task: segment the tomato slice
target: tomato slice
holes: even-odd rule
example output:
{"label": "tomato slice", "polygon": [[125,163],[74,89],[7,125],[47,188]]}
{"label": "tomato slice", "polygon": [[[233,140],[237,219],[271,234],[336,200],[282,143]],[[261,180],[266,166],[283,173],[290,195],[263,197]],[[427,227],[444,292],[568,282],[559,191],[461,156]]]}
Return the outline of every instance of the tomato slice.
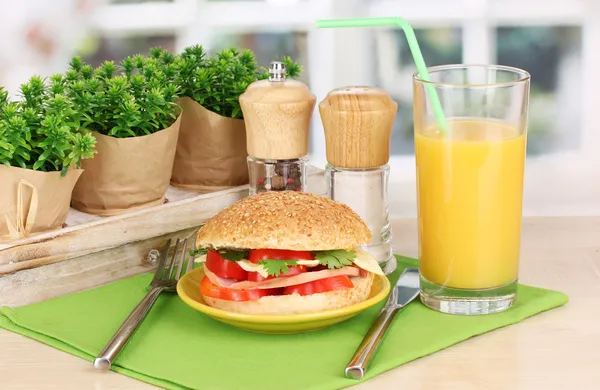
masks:
{"label": "tomato slice", "polygon": [[248,276],[248,272],[244,270],[235,262],[224,258],[220,256],[218,252],[212,250],[208,250],[207,256],[205,264],[208,269],[216,275],[222,278],[232,279],[239,280],[246,280]]}
{"label": "tomato slice", "polygon": [[[312,272],[330,269],[326,266],[322,265],[317,265],[319,266],[311,267],[308,271],[308,272]],[[358,269],[359,271],[359,276],[362,277],[367,277],[369,273],[369,272],[355,265],[351,265],[350,267],[353,267]]]}
{"label": "tomato slice", "polygon": [[257,272],[248,272],[248,281],[257,282],[272,279],[278,277],[285,277],[294,276],[302,273],[307,271],[306,266],[302,265],[297,266],[288,266],[289,269],[288,272],[280,274],[279,276],[269,276],[265,278]]}
{"label": "tomato slice", "polygon": [[267,289],[260,289],[240,290],[230,289],[218,286],[211,282],[207,276],[204,276],[201,281],[200,286],[200,291],[203,296],[232,301],[252,301],[257,300],[264,296],[273,295],[281,295],[282,290],[281,288]]}
{"label": "tomato slice", "polygon": [[367,277],[369,273],[369,271],[367,271],[355,265],[354,266],[354,267],[359,269],[359,276],[362,277]]}
{"label": "tomato slice", "polygon": [[257,263],[261,260],[314,260],[313,254],[309,251],[295,251],[291,250],[269,249],[259,249],[255,250],[251,250],[249,253],[249,262]]}
{"label": "tomato slice", "polygon": [[309,270],[309,272],[313,272],[325,270],[330,269],[327,266],[323,265],[318,265],[314,267],[311,267]]}
{"label": "tomato slice", "polygon": [[349,277],[345,275],[341,275],[314,281],[292,286],[285,287],[283,291],[284,295],[292,294],[296,293],[303,296],[308,295],[343,289],[353,288],[354,286]]}
{"label": "tomato slice", "polygon": [[[249,261],[253,263],[257,264],[262,260],[313,260],[314,258],[310,251],[298,251],[274,249],[258,249],[249,251]],[[297,266],[289,266],[288,272],[280,274],[279,276],[272,276],[264,277],[256,272],[252,272],[248,273],[248,280],[255,282],[276,278],[274,277],[285,277],[294,276],[307,271],[306,266],[302,265]]]}

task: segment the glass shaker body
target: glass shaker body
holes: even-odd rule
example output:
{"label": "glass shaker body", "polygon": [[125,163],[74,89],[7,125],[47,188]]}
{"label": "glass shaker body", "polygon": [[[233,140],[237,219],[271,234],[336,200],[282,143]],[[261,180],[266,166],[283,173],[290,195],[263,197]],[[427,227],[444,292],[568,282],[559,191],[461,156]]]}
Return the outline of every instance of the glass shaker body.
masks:
{"label": "glass shaker body", "polygon": [[397,266],[391,243],[392,232],[389,220],[388,199],[387,193],[389,176],[389,165],[365,169],[353,169],[336,167],[329,164],[326,167],[326,178],[329,190],[329,197],[334,200],[346,204],[356,212],[366,223],[372,234],[372,241],[360,248],[371,254],[378,262],[386,275],[394,271]]}
{"label": "glass shaker body", "polygon": [[283,160],[278,160],[260,159],[249,155],[247,159],[248,165],[250,186],[249,193],[251,195],[262,192],[271,191],[285,191],[283,190],[306,192],[306,165],[308,161],[308,157],[303,157],[295,159]]}
{"label": "glass shaker body", "polygon": [[306,165],[308,158],[310,122],[316,99],[305,84],[297,80],[287,78],[287,70],[284,62],[274,61],[269,65],[269,79],[259,80],[249,85],[244,93],[240,95],[239,102],[244,118],[246,134],[247,163],[249,172],[250,195],[268,191],[299,191],[306,192]]}

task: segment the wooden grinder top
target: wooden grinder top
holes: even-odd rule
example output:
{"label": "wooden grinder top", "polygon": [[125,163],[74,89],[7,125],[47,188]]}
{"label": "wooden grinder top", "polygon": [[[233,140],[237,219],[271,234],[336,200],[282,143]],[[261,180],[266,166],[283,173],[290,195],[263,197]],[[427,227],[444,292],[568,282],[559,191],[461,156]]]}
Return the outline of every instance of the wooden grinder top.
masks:
{"label": "wooden grinder top", "polygon": [[348,168],[373,168],[387,164],[389,160],[391,132],[398,106],[384,90],[373,87],[353,86],[332,90],[319,105],[320,115],[324,127],[326,142],[326,154],[329,164],[337,167]]}
{"label": "wooden grinder top", "polygon": [[257,158],[278,160],[299,158],[307,155],[309,146],[309,132],[311,116],[317,99],[302,82],[290,79],[285,79],[285,69],[283,69],[283,77],[277,75],[273,76],[273,65],[282,66],[282,63],[272,63],[270,69],[271,77],[267,80],[262,80],[252,83],[239,98],[240,104],[245,120],[248,154]]}

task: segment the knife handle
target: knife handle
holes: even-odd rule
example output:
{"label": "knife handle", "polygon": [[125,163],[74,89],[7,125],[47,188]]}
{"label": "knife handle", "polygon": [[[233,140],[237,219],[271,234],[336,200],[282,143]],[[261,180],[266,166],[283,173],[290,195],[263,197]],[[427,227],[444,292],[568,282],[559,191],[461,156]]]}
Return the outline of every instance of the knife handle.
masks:
{"label": "knife handle", "polygon": [[366,369],[375,353],[388,327],[399,308],[384,308],[376,319],[371,327],[363,339],[355,354],[346,367],[345,372],[346,377],[353,379],[361,379],[365,376]]}

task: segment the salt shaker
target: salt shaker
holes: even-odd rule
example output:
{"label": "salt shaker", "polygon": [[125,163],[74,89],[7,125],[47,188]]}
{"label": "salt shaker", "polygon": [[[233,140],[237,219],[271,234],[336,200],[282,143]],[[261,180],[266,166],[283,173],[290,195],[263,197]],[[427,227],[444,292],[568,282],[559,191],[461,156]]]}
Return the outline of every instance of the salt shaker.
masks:
{"label": "salt shaker", "polygon": [[372,233],[372,240],[362,248],[376,258],[385,273],[389,274],[395,270],[396,262],[391,245],[391,227],[389,222],[388,201],[388,185],[391,130],[397,110],[397,105],[384,90],[372,87],[353,86],[332,90],[319,105],[320,114],[325,133],[327,162],[326,173],[330,198],[348,205],[365,221]]}
{"label": "salt shaker", "polygon": [[286,78],[286,70],[284,62],[272,62],[269,67],[269,78],[252,83],[239,98],[240,104],[244,117],[246,129],[249,177],[250,181],[250,196],[259,192],[291,190],[304,192],[306,188],[306,165],[308,158],[310,120],[317,99],[302,82]]}

